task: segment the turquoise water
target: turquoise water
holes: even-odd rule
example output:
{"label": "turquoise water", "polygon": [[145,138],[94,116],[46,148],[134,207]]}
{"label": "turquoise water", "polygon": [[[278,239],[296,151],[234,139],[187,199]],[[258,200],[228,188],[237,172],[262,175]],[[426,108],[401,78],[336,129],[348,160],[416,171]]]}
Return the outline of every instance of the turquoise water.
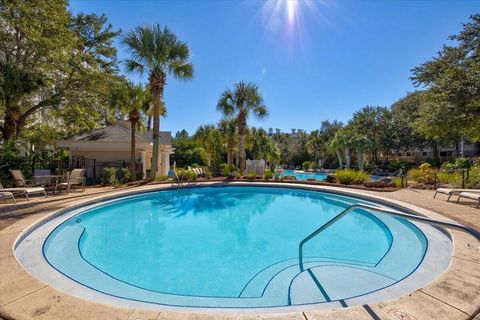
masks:
{"label": "turquoise water", "polygon": [[327,174],[321,173],[315,173],[311,172],[299,173],[294,172],[294,170],[284,170],[284,176],[295,176],[297,180],[303,181],[309,179],[313,179],[321,181],[321,180],[325,180],[325,179],[327,176]]}
{"label": "turquoise water", "polygon": [[53,231],[44,244],[44,256],[53,267],[77,282],[101,292],[130,299],[170,305],[221,307],[263,307],[325,302],[361,295],[395,283],[413,271],[423,258],[427,244],[425,237],[414,225],[403,220],[357,210],[346,216],[305,245],[305,268],[317,277],[328,294],[322,294],[307,273],[301,273],[298,266],[298,244],[306,236],[350,205],[361,200],[326,193],[282,188],[262,187],[208,187],[172,190],[148,193],[120,200],[88,210],[67,220]]}

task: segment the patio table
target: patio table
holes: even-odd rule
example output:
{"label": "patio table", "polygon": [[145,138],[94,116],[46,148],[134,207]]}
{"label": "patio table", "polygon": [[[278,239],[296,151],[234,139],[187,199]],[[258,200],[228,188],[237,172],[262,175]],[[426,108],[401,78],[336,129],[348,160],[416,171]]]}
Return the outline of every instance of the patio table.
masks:
{"label": "patio table", "polygon": [[[33,177],[35,178],[33,179],[37,179],[41,180],[42,179],[49,180],[48,186],[50,186],[52,187],[52,191],[56,190],[53,188],[58,181],[64,177],[63,175],[38,175]],[[52,184],[52,180],[54,180],[55,178],[55,183]]]}

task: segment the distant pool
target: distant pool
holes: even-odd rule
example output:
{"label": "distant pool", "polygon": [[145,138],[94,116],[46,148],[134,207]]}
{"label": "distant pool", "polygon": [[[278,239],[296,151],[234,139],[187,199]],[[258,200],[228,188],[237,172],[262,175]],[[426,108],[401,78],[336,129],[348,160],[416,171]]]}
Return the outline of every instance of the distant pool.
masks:
{"label": "distant pool", "polygon": [[321,173],[305,172],[305,173],[294,172],[294,170],[284,170],[284,176],[295,176],[296,180],[303,181],[310,179],[313,179],[321,181],[321,180],[325,180],[327,176],[327,174]]}

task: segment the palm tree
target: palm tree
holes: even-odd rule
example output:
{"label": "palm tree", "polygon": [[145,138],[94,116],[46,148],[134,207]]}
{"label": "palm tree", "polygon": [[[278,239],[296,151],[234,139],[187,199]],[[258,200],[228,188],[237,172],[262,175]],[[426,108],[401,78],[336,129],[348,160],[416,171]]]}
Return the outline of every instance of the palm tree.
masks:
{"label": "palm tree", "polygon": [[319,162],[320,154],[323,149],[324,143],[322,138],[321,133],[319,130],[315,130],[310,133],[307,143],[307,148],[309,152],[313,155],[315,166],[317,166]]}
{"label": "palm tree", "polygon": [[227,163],[230,167],[233,163],[233,161],[235,146],[237,132],[237,128],[236,119],[232,118],[223,118],[220,122],[218,126],[220,131],[224,137],[226,141],[227,155]]}
{"label": "palm tree", "polygon": [[216,108],[226,116],[234,116],[236,119],[238,129],[239,141],[240,175],[244,175],[246,153],[245,152],[245,135],[247,127],[247,119],[252,112],[259,119],[264,118],[267,114],[267,107],[263,104],[263,100],[257,84],[240,82],[234,85],[234,90],[226,89],[221,95]]}
{"label": "palm tree", "polygon": [[365,152],[373,147],[373,142],[364,135],[356,133],[354,133],[351,138],[352,144],[356,151],[359,170],[363,171],[364,163],[364,156]]}
{"label": "palm tree", "polygon": [[193,66],[190,60],[190,51],[187,43],[181,41],[166,27],[162,30],[159,24],[154,25],[138,27],[132,30],[123,38],[122,43],[126,46],[130,53],[130,59],[126,60],[126,67],[128,72],[143,74],[148,73],[149,84],[153,99],[153,146],[151,170],[151,179],[155,178],[158,166],[160,115],[160,110],[167,78],[167,74],[172,75],[178,79],[187,80],[192,78],[194,73]]}
{"label": "palm tree", "polygon": [[122,113],[127,115],[130,122],[131,132],[131,150],[130,165],[131,179],[135,181],[136,175],[135,151],[136,149],[136,128],[140,125],[141,115],[146,110],[148,110],[148,93],[141,84],[136,85],[131,82],[126,82],[114,89],[112,96],[112,105]]}

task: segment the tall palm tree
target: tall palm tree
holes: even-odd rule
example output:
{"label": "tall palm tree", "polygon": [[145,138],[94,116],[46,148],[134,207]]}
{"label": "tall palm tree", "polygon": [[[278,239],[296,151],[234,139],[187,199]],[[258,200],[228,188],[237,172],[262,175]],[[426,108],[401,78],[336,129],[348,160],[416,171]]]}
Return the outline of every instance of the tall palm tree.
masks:
{"label": "tall palm tree", "polygon": [[190,51],[187,43],[181,41],[165,26],[162,30],[159,24],[155,25],[138,27],[132,30],[123,38],[122,42],[130,52],[130,59],[126,60],[126,67],[128,72],[143,74],[148,73],[148,78],[153,100],[153,146],[151,170],[151,179],[155,178],[158,166],[160,116],[161,102],[162,101],[168,73],[178,79],[187,80],[192,78],[194,73],[193,66],[190,59]]}
{"label": "tall palm tree", "polygon": [[324,142],[322,138],[321,133],[319,130],[315,130],[310,133],[307,143],[307,149],[313,156],[316,167],[318,165],[321,151],[324,149]]}
{"label": "tall palm tree", "polygon": [[226,116],[233,116],[236,118],[238,130],[239,140],[240,175],[244,175],[246,153],[245,152],[245,135],[247,127],[247,119],[251,113],[259,119],[266,117],[267,113],[267,107],[263,104],[263,100],[257,84],[240,82],[235,84],[233,90],[227,89],[222,93],[217,104],[217,109]]}
{"label": "tall palm tree", "polygon": [[220,131],[224,137],[226,142],[227,154],[227,163],[229,166],[233,164],[233,160],[235,147],[235,143],[237,134],[237,126],[236,119],[232,118],[223,118],[220,122],[218,126]]}

